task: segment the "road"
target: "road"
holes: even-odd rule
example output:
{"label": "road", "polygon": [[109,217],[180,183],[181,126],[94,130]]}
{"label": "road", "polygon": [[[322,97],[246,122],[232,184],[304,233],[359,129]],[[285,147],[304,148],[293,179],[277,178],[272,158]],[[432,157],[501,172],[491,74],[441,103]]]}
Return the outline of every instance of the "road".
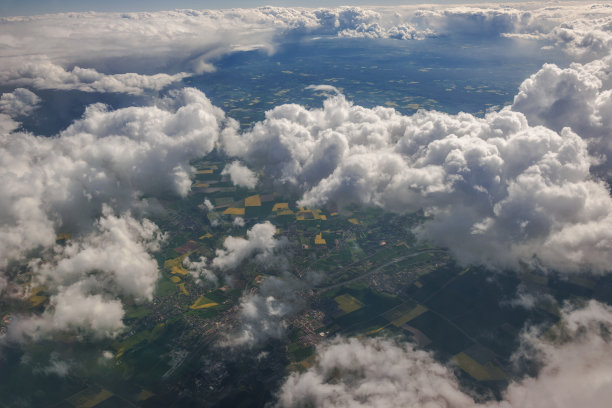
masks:
{"label": "road", "polygon": [[431,249],[422,249],[407,255],[395,258],[389,262],[377,267],[358,276],[342,282],[322,287],[317,287],[317,292],[321,292],[343,286],[373,274],[385,268],[390,265],[400,262],[406,259],[412,258],[424,253],[445,253],[448,251],[441,249],[433,248]]}

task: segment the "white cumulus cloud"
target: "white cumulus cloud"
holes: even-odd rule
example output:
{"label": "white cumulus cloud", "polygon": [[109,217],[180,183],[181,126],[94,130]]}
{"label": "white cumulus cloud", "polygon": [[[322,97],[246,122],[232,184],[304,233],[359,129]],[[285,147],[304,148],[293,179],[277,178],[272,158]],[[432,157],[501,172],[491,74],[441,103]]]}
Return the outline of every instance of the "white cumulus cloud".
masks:
{"label": "white cumulus cloud", "polygon": [[[185,196],[190,190],[192,167],[188,164],[192,159],[204,156],[214,148],[225,119],[222,111],[216,107],[199,91],[187,88],[155,101],[152,106],[126,108],[112,111],[99,104],[88,107],[83,117],[56,136],[47,138],[19,132],[6,132],[0,135],[0,201],[2,205],[0,212],[0,263],[4,270],[28,263],[33,276],[33,284],[44,285],[50,294],[49,303],[41,314],[21,316],[11,328],[11,339],[45,338],[55,331],[69,330],[92,336],[114,336],[123,328],[123,297],[145,302],[152,299],[158,276],[157,262],[150,254],[157,250],[163,237],[156,225],[144,218],[156,197],[169,194]],[[57,233],[67,233],[72,236],[63,246],[55,244]],[[194,273],[206,275],[197,265],[193,265]],[[4,276],[15,276],[15,271],[10,270]],[[7,284],[3,276],[2,286]]]}
{"label": "white cumulus cloud", "polygon": [[128,297],[140,301],[151,300],[158,277],[157,263],[150,253],[157,251],[163,236],[157,226],[148,220],[138,221],[128,214],[114,216],[109,207],[105,206],[102,217],[96,222],[96,230],[80,238],[70,241],[64,246],[56,246],[48,256],[30,261],[29,265],[34,273],[36,284],[41,285],[51,294],[50,305],[41,315],[17,316],[14,323],[10,326],[9,337],[19,340],[25,338],[41,339],[57,331],[73,330],[79,333],[102,337],[115,335],[123,328],[123,304],[116,296]]}
{"label": "white cumulus cloud", "polygon": [[216,256],[212,261],[212,266],[221,270],[230,270],[236,268],[244,261],[253,257],[254,261],[267,266],[280,262],[278,251],[288,244],[285,237],[278,239],[273,238],[277,228],[268,221],[254,225],[248,232],[246,238],[230,236],[226,238],[223,244],[224,248],[216,250]]}
{"label": "white cumulus cloud", "polygon": [[27,116],[37,108],[40,101],[40,98],[34,93],[24,88],[18,88],[10,93],[3,93],[0,97],[0,112],[11,117]]}
{"label": "white cumulus cloud", "polygon": [[183,265],[194,279],[196,283],[202,285],[207,282],[209,282],[216,286],[218,282],[217,276],[208,267],[208,260],[204,257],[201,256],[198,261],[192,261],[189,257],[185,257],[183,261]]}
{"label": "white cumulus cloud", "polygon": [[224,175],[229,175],[231,180],[234,185],[247,188],[252,189],[256,186],[258,180],[256,174],[247,167],[243,165],[238,161],[235,161],[227,165],[226,165],[221,174]]}
{"label": "white cumulus cloud", "polygon": [[494,268],[517,268],[522,264],[570,272],[589,269],[597,273],[608,272],[612,254],[612,237],[610,233],[612,200],[605,184],[592,177],[589,170],[594,161],[589,155],[585,141],[567,128],[557,132],[546,128],[530,126],[524,115],[507,109],[489,113],[484,119],[463,113],[457,115],[420,111],[412,116],[404,116],[389,108],[377,107],[370,109],[354,105],[339,94],[325,99],[322,109],[309,109],[293,104],[280,106],[266,113],[266,119],[243,134],[224,132],[221,142],[228,153],[239,156],[255,169],[262,169],[267,178],[286,190],[296,190],[302,194],[301,204],[316,206],[331,202],[341,204],[356,203],[398,212],[410,212],[422,209],[434,218],[425,223],[420,233],[438,245],[449,247],[460,260],[469,263],[481,263]]}
{"label": "white cumulus cloud", "polygon": [[166,193],[186,195],[191,186],[189,160],[209,153],[215,145],[224,116],[202,93],[193,89],[184,89],[159,102],[159,106],[128,108],[112,111],[101,105],[93,105],[87,108],[85,115],[56,137],[46,138],[24,133],[7,133],[0,135],[0,185],[2,209],[0,213],[0,263],[19,258],[27,251],[38,247],[53,245],[58,230],[79,231],[88,227],[101,210],[102,204],[106,203],[119,210],[143,208],[147,203],[139,198],[144,194],[155,196]]}

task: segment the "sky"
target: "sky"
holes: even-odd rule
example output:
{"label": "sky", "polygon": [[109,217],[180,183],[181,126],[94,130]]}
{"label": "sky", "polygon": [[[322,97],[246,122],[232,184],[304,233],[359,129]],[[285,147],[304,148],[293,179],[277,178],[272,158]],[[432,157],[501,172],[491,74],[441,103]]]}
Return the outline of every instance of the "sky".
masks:
{"label": "sky", "polygon": [[[429,3],[442,4],[481,3],[486,1],[482,0],[463,1],[459,0],[387,0],[383,1],[367,0],[313,0],[306,2],[302,0],[179,0],[175,1],[161,0],[133,0],[129,1],[115,0],[100,1],[96,0],[1,0],[0,5],[0,16],[20,16],[35,15],[47,13],[92,11],[109,12],[154,11],[180,9],[213,9],[236,8],[247,8],[271,5],[275,6],[298,7],[332,7],[346,5],[392,5]],[[488,3],[500,3],[500,0],[489,0]],[[526,0],[515,0],[514,3]]]}

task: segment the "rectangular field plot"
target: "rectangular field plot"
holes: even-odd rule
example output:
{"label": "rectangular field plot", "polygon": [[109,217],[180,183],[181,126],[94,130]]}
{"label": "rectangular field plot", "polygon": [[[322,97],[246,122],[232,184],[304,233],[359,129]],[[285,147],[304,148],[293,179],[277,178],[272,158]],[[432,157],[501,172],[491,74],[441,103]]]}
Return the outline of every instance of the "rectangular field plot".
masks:
{"label": "rectangular field plot", "polygon": [[493,381],[506,379],[506,375],[502,369],[496,366],[491,361],[481,364],[464,352],[461,352],[453,357],[453,361],[465,372],[478,381]]}
{"label": "rectangular field plot", "polygon": [[464,350],[472,344],[471,340],[466,337],[464,333],[448,321],[431,311],[428,311],[411,320],[410,325],[424,333],[432,342],[431,347],[446,356],[450,357]]}
{"label": "rectangular field plot", "polygon": [[97,387],[90,387],[80,392],[69,398],[70,404],[77,408],[91,408],[97,405],[113,396],[113,393],[105,389],[101,389]]}
{"label": "rectangular field plot", "polygon": [[[401,303],[397,298],[385,295],[375,292],[368,288],[358,289],[343,289],[340,295],[332,297],[341,309],[340,303],[348,310],[353,310],[349,313],[342,311],[341,314],[334,316],[334,321],[338,325],[341,332],[345,334],[356,333],[363,333],[387,325],[388,321],[382,317],[382,314]],[[358,309],[354,307],[361,305]]]}
{"label": "rectangular field plot", "polygon": [[428,311],[427,307],[420,304],[415,305],[409,303],[405,303],[391,310],[384,314],[384,317],[396,327],[400,327],[414,319],[424,313]]}
{"label": "rectangular field plot", "polygon": [[245,198],[245,207],[257,207],[261,206],[261,200],[259,195],[253,195],[255,196],[250,196]]}
{"label": "rectangular field plot", "polygon": [[349,294],[344,294],[334,298],[334,299],[344,314],[350,313],[363,307],[364,305],[363,303],[354,297]]}

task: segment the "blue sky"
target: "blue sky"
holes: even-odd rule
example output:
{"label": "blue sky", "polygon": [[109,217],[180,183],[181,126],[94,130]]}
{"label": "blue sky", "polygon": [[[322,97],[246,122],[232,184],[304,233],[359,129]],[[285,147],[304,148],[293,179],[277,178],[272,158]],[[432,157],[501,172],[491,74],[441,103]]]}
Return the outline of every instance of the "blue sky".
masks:
{"label": "blue sky", "polygon": [[[248,8],[268,5],[318,7],[348,5],[389,5],[431,3],[474,3],[483,2],[483,0],[387,0],[383,1],[369,0],[243,0],[179,0],[175,1],[161,0],[107,0],[103,1],[97,0],[0,0],[0,16],[32,15],[46,13],[73,11],[144,11],[167,10],[182,8],[207,9],[214,9],[238,7]],[[495,0],[489,0],[486,2],[500,2]]]}

